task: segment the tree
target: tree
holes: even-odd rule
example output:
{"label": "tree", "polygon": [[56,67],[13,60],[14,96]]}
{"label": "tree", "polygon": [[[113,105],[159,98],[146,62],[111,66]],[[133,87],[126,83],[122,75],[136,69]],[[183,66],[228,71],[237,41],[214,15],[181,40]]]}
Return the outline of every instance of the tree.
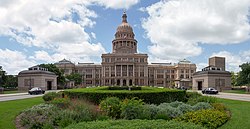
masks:
{"label": "tree", "polygon": [[240,85],[247,85],[248,87],[247,89],[249,93],[250,91],[250,63],[246,62],[248,63],[242,63],[244,64],[240,65],[241,69],[241,71],[240,71],[237,79],[237,83]]}
{"label": "tree", "polygon": [[53,72],[58,76],[57,79],[57,83],[60,85],[64,85],[65,83],[65,78],[62,71],[53,64],[40,64],[39,66],[43,68],[47,68],[49,70],[47,71]]}
{"label": "tree", "polygon": [[6,75],[5,82],[4,80],[3,87],[13,88],[16,88],[18,85],[18,81],[17,76],[11,75]]}
{"label": "tree", "polygon": [[232,86],[238,86],[237,80],[238,76],[238,73],[234,73],[232,70],[231,75],[231,82]]}
{"label": "tree", "polygon": [[241,70],[238,75],[237,80],[237,84],[242,86],[243,85],[249,85],[250,81],[250,63],[246,62],[248,63],[242,63],[244,64],[240,65]]}
{"label": "tree", "polygon": [[3,86],[2,83],[3,85],[6,79],[6,73],[2,68],[2,66],[0,66],[0,87]]}
{"label": "tree", "polygon": [[81,84],[83,80],[82,81],[82,76],[78,73],[71,73],[71,74],[66,76],[66,78],[70,80],[70,81],[74,81],[76,85],[80,85]]}

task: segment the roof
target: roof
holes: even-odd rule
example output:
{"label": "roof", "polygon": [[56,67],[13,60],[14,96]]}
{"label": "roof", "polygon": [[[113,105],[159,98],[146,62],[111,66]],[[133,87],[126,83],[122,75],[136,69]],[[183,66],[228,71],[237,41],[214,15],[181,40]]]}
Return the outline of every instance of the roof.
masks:
{"label": "roof", "polygon": [[180,64],[191,64],[191,61],[189,61],[185,59],[182,60],[177,63]]}
{"label": "roof", "polygon": [[207,71],[199,71],[193,74],[193,75],[197,75],[210,74],[219,74],[230,75],[231,77],[231,73],[227,71],[211,70]]}
{"label": "roof", "polygon": [[60,61],[54,64],[73,64],[71,61],[64,59]]}
{"label": "roof", "polygon": [[19,75],[32,74],[42,74],[53,75],[57,75],[54,73],[49,71],[37,70],[26,70],[19,72],[18,76]]}

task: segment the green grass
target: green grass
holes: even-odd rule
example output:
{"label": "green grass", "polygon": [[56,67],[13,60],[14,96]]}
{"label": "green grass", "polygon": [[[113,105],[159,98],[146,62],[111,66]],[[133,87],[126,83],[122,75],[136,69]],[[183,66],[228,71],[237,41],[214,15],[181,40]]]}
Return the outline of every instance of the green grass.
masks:
{"label": "green grass", "polygon": [[241,101],[231,100],[223,99],[219,99],[219,101],[223,103],[230,109],[232,113],[232,117],[231,118],[228,122],[218,129],[249,129],[250,127],[250,102]]}
{"label": "green grass", "polygon": [[10,94],[19,93],[23,93],[23,92],[16,90],[12,91],[4,91],[3,95],[4,94]]}
{"label": "green grass", "polygon": [[35,97],[37,98],[24,99],[20,100],[8,101],[0,102],[0,129],[15,129],[15,125],[14,122],[15,118],[21,111],[34,105],[39,104],[43,102],[42,97]]}
{"label": "green grass", "polygon": [[245,91],[246,90],[225,90],[227,91],[222,91],[226,93],[230,93],[243,94],[250,94],[250,93]]}

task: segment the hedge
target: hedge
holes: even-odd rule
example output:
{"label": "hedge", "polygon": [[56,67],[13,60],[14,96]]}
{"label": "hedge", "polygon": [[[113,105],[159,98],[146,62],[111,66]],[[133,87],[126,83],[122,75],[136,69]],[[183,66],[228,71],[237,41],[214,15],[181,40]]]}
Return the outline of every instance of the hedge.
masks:
{"label": "hedge", "polygon": [[140,90],[143,88],[141,87],[137,87],[133,86],[131,87],[125,86],[119,87],[121,86],[110,86],[109,85],[108,90],[130,90],[128,89],[133,90]]}
{"label": "hedge", "polygon": [[73,124],[65,128],[66,129],[205,129],[205,128],[199,125],[196,125],[192,123],[187,123],[174,121],[156,120],[109,120],[107,121],[100,121],[84,122],[76,124]]}
{"label": "hedge", "polygon": [[186,99],[186,91],[182,90],[168,89],[164,88],[144,87],[142,87],[142,90],[134,90],[130,91],[126,90],[108,90],[108,87],[98,87],[94,88],[89,88],[73,89],[64,91],[64,94],[70,98],[78,98],[85,99],[96,104],[99,104],[100,102],[108,97],[118,97],[119,99],[123,99],[127,98],[130,99],[136,97],[143,100],[143,102],[150,104],[159,104],[165,102],[181,101],[185,101]]}

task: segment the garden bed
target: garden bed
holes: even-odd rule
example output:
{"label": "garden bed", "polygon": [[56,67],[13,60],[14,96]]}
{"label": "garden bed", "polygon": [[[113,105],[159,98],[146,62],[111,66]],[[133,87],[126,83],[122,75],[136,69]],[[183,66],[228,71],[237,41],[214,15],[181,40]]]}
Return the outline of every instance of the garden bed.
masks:
{"label": "garden bed", "polygon": [[185,129],[205,129],[204,127],[190,123],[178,122],[174,121],[156,120],[109,120],[107,121],[101,121],[83,122],[78,124],[74,124],[67,127],[66,129],[157,129]]}

